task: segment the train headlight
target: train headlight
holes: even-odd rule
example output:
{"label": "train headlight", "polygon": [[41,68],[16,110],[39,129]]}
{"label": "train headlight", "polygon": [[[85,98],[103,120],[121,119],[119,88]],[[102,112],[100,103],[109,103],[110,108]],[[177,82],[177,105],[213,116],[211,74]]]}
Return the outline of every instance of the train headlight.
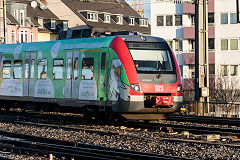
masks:
{"label": "train headlight", "polygon": [[182,88],[182,85],[180,84],[178,85],[177,86],[177,92],[181,92]]}
{"label": "train headlight", "polygon": [[141,89],[140,84],[131,84],[131,88],[135,91],[137,92],[141,92]]}

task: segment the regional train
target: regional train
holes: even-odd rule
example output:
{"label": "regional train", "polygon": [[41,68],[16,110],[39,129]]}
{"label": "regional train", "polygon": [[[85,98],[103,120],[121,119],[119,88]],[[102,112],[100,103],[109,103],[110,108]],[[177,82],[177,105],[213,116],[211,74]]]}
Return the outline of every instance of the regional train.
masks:
{"label": "regional train", "polygon": [[162,115],[166,115],[180,110],[183,99],[182,83],[180,72],[176,58],[173,52],[165,40],[157,37],[138,35],[123,35],[119,36],[115,36],[91,38],[85,38],[40,42],[13,44],[0,44],[0,105],[17,104],[22,107],[36,106],[46,108],[59,108],[67,110],[82,111],[87,118],[90,114],[107,116],[115,113],[129,119],[161,119]]}

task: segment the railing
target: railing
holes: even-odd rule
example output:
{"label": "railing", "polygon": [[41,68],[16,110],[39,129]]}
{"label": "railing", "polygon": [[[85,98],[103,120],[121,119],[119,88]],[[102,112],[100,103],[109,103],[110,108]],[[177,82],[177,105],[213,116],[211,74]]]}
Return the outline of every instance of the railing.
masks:
{"label": "railing", "polygon": [[208,102],[201,102],[189,101],[185,101],[183,105],[186,109],[186,113],[185,114],[189,115],[200,116],[204,116],[221,117],[236,118],[240,118],[240,104],[238,103],[226,103]]}

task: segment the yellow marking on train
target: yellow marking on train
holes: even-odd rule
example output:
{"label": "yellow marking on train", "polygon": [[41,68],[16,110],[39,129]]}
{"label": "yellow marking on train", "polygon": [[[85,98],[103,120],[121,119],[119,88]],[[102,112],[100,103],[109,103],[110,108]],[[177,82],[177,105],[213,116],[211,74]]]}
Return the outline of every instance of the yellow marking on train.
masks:
{"label": "yellow marking on train", "polygon": [[82,49],[81,52],[99,52],[101,50],[99,49]]}

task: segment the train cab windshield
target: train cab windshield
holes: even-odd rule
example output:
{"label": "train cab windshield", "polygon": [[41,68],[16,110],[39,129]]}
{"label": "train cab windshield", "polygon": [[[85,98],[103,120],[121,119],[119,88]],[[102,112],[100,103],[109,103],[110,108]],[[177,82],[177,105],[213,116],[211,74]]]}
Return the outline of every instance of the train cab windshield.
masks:
{"label": "train cab windshield", "polygon": [[173,71],[172,61],[171,60],[170,55],[168,50],[140,50],[132,49],[130,50],[137,72],[141,72],[156,71]]}
{"label": "train cab windshield", "polygon": [[138,73],[160,73],[158,72],[165,73],[173,73],[174,71],[172,54],[167,44],[163,43],[164,42],[158,43],[148,43],[132,42],[128,42],[127,44],[133,59],[134,63],[135,66]]}

